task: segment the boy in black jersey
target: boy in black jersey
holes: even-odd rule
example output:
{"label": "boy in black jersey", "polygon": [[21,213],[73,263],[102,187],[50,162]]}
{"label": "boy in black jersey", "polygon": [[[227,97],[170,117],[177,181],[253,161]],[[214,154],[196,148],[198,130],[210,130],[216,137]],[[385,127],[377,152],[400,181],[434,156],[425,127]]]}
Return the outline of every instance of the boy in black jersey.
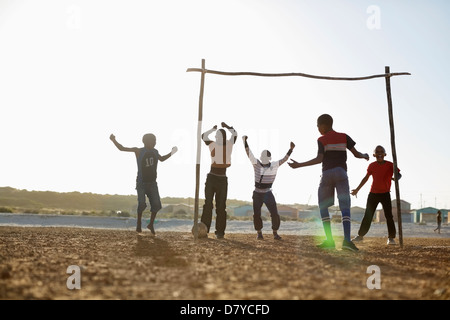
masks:
{"label": "boy in black jersey", "polygon": [[133,148],[124,147],[118,142],[113,134],[111,134],[110,138],[115,145],[120,151],[133,152],[135,153],[137,161],[138,170],[136,182],[136,187],[138,198],[137,221],[136,232],[142,232],[141,223],[142,214],[147,206],[145,196],[147,196],[149,200],[151,208],[150,207],[151,215],[150,222],[147,227],[154,236],[155,233],[153,225],[157,212],[162,208],[158,188],[156,180],[157,176],[157,165],[158,161],[165,161],[178,151],[177,147],[173,147],[171,152],[163,156],[159,155],[158,150],[154,148],[156,144],[156,137],[152,134],[145,134],[142,139],[144,146],[143,148],[131,147]]}

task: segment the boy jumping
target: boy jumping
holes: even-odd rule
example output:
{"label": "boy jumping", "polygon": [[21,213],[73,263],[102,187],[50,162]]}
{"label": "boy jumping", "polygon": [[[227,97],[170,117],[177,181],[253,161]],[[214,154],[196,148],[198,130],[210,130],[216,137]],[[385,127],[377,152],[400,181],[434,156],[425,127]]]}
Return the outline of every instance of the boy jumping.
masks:
{"label": "boy jumping", "polygon": [[262,233],[263,223],[261,217],[261,209],[263,204],[265,204],[269,211],[271,216],[273,234],[275,240],[281,240],[281,237],[277,234],[280,224],[280,217],[278,213],[276,201],[272,192],[271,188],[276,176],[279,167],[288,160],[295,146],[293,142],[290,143],[290,148],[284,158],[278,161],[271,162],[271,153],[267,150],[262,151],[260,160],[256,159],[251,151],[247,142],[248,137],[243,135],[243,139],[246,152],[254,168],[255,180],[255,189],[253,193],[253,207],[254,213],[253,217],[255,230],[257,231],[257,239],[262,241],[263,237]]}
{"label": "boy jumping", "polygon": [[[238,135],[235,129],[222,121],[221,126],[229,130],[231,134],[230,139],[226,140],[226,133],[224,129],[217,130],[217,125],[202,134],[202,139],[209,149],[211,158],[211,168],[205,183],[205,202],[202,213],[201,220],[207,227],[209,233],[212,221],[213,201],[215,198],[216,206],[216,229],[215,234],[217,239],[223,239],[225,234],[227,215],[226,208],[226,204],[228,188],[228,178],[225,171],[231,166],[231,154]],[[215,140],[211,140],[209,137],[210,134],[216,131]]]}
{"label": "boy jumping", "polygon": [[136,232],[142,232],[141,223],[142,214],[146,207],[146,196],[148,197],[151,208],[150,207],[151,215],[150,222],[147,227],[154,236],[155,233],[153,225],[157,213],[162,207],[158,187],[156,180],[157,176],[157,165],[158,161],[164,162],[178,151],[177,147],[173,147],[171,152],[163,156],[159,155],[159,151],[154,148],[156,144],[156,137],[152,134],[145,134],[142,139],[144,146],[143,148],[131,147],[132,148],[125,147],[118,143],[114,135],[110,134],[110,139],[120,151],[130,152],[134,152],[137,160],[138,172],[136,182],[136,187],[138,198],[137,221]]}

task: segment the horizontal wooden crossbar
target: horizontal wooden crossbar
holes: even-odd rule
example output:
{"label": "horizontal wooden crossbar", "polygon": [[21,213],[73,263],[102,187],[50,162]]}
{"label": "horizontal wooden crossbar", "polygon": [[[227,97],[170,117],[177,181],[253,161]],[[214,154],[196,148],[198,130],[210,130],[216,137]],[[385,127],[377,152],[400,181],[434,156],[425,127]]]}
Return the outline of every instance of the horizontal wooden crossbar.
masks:
{"label": "horizontal wooden crossbar", "polygon": [[366,80],[376,78],[385,78],[394,76],[411,75],[411,74],[406,72],[396,73],[390,73],[374,75],[367,76],[361,77],[339,77],[321,76],[313,75],[302,73],[268,73],[246,72],[226,72],[206,69],[196,68],[188,68],[186,72],[198,72],[230,76],[250,76],[273,77],[278,77],[297,76],[311,78],[315,79],[330,80],[356,81],[361,80]]}

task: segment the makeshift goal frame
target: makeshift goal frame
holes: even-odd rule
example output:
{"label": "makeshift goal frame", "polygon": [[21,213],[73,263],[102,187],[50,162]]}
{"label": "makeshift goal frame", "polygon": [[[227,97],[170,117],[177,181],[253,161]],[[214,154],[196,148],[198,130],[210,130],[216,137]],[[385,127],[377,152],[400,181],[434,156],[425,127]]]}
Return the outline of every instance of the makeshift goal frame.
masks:
{"label": "makeshift goal frame", "polygon": [[197,240],[198,236],[198,223],[199,201],[200,170],[201,154],[201,142],[203,110],[203,103],[205,76],[207,73],[228,76],[248,76],[271,77],[278,77],[297,76],[325,80],[358,81],[379,78],[385,78],[389,120],[392,153],[393,157],[394,175],[394,180],[396,192],[396,197],[399,239],[399,244],[403,249],[403,240],[402,227],[400,194],[398,176],[397,155],[396,150],[393,111],[390,78],[394,76],[411,75],[407,72],[395,73],[390,73],[390,66],[385,66],[385,73],[361,77],[340,77],[320,76],[302,73],[268,73],[246,72],[227,72],[205,69],[205,59],[202,59],[201,68],[188,68],[186,72],[201,72],[201,79],[199,99],[197,137],[196,173],[196,183],[194,209],[194,239]]}

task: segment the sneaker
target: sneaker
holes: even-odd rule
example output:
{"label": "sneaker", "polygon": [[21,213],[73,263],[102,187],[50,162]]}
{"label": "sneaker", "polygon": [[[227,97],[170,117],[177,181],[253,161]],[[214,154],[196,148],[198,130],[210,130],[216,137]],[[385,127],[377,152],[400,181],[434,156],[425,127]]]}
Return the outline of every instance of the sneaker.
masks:
{"label": "sneaker", "polygon": [[358,235],[359,236],[356,236],[350,241],[355,242],[361,242],[363,241],[363,237]]}
{"label": "sneaker", "polygon": [[264,240],[264,238],[262,232],[257,232],[257,240]]}
{"label": "sneaker", "polygon": [[282,240],[282,237],[277,234],[274,234],[274,240]]}
{"label": "sneaker", "polygon": [[224,235],[222,234],[216,234],[216,239],[224,239]]}
{"label": "sneaker", "polygon": [[388,238],[387,245],[396,245],[396,243],[394,238]]}
{"label": "sneaker", "polygon": [[342,249],[343,250],[345,250],[355,252],[359,251],[359,250],[352,241],[343,240]]}
{"label": "sneaker", "polygon": [[331,249],[331,250],[335,249],[335,242],[332,240],[325,240],[325,241],[318,245],[317,246],[318,248],[323,249]]}

